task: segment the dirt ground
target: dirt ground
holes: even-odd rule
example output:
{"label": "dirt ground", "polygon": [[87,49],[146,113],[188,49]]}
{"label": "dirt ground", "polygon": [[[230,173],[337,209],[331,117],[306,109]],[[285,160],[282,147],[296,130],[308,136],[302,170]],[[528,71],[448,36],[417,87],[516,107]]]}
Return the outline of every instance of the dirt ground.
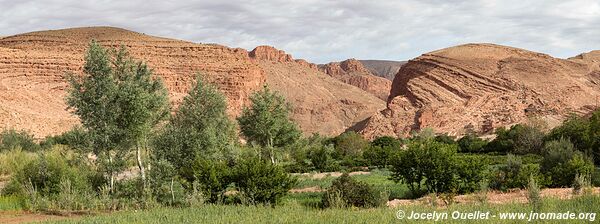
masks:
{"label": "dirt ground", "polygon": [[[515,189],[508,192],[491,191],[487,193],[487,203],[494,204],[521,203],[527,203],[527,199],[526,197],[527,191]],[[541,190],[541,197],[549,197],[563,199],[569,199],[573,197],[573,188],[549,188]],[[413,200],[399,199],[395,199],[387,203],[387,207],[394,207],[406,205],[424,205],[431,204],[432,199],[428,196],[427,196]],[[477,194],[469,194],[467,195],[459,195],[454,198],[455,203],[462,203],[466,204],[471,203],[478,203]],[[593,194],[600,194],[600,188],[593,188]],[[439,197],[437,200],[437,204],[443,206],[445,203]]]}
{"label": "dirt ground", "polygon": [[50,215],[38,213],[33,213],[21,211],[0,211],[0,223],[5,224],[11,224],[26,223],[37,222],[50,221],[68,219],[74,218],[77,216],[66,216]]}

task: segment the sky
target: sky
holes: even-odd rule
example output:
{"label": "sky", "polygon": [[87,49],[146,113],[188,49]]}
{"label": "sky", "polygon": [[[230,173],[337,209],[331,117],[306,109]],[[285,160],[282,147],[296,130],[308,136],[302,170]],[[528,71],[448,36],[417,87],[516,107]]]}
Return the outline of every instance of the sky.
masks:
{"label": "sky", "polygon": [[501,44],[549,54],[556,57],[565,58],[600,48],[600,0],[395,0],[290,0],[286,1],[270,0],[164,0],[158,1],[136,0],[0,0],[0,37],[32,31],[89,26],[114,26],[157,36],[186,40],[201,43],[216,43],[232,47],[240,47],[250,50],[259,45],[270,45],[286,51],[296,58],[302,58],[317,63],[344,60],[348,58],[396,60],[407,60],[434,50],[466,43],[481,42]]}

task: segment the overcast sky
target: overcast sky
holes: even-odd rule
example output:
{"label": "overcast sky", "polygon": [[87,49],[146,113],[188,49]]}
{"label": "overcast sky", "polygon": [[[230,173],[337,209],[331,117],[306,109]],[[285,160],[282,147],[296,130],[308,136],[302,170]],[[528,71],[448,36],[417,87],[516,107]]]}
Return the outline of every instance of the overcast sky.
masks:
{"label": "overcast sky", "polygon": [[86,26],[114,26],[154,35],[205,43],[217,43],[229,46],[251,49],[258,45],[271,45],[290,53],[296,58],[304,58],[317,63],[342,60],[348,58],[405,60],[433,50],[469,42],[488,42],[518,47],[545,53],[558,57],[569,57],[595,49],[600,49],[600,0],[395,0],[330,1],[326,0],[290,0],[286,1],[264,0],[243,1],[239,0],[165,0],[152,2],[147,0],[0,0],[0,37],[31,31]]}

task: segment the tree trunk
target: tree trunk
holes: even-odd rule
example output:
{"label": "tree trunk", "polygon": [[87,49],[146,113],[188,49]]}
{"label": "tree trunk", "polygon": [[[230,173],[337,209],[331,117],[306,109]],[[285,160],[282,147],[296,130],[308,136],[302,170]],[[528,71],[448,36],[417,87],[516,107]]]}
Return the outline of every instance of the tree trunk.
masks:
{"label": "tree trunk", "polygon": [[107,151],[108,158],[109,162],[109,173],[110,176],[109,191],[112,193],[110,194],[114,193],[114,179],[115,181],[114,172],[113,161],[112,156],[110,152],[111,151]]}
{"label": "tree trunk", "polygon": [[141,156],[141,149],[138,142],[138,144],[136,144],[136,149],[137,163],[140,170],[140,175],[142,179],[143,185],[144,190],[146,186],[146,178],[145,171]]}

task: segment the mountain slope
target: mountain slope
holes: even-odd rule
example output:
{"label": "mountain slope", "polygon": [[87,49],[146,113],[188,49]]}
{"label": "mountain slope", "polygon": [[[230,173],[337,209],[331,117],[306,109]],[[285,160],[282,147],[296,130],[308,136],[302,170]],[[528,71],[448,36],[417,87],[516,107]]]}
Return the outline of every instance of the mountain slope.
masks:
{"label": "mountain slope", "polygon": [[395,76],[398,72],[402,65],[403,65],[407,62],[405,61],[398,61],[378,60],[359,60],[370,72],[377,76],[385,78],[391,80],[393,80]]}
{"label": "mountain slope", "polygon": [[572,112],[583,114],[588,113],[598,105],[597,98],[600,94],[600,79],[597,54],[593,52],[589,54],[567,60],[554,58],[547,55],[514,48],[490,44],[468,44],[431,52],[409,61],[398,73],[395,77],[387,104],[387,109],[373,116],[359,128],[364,135],[370,138],[381,135],[405,136],[411,131],[429,127],[433,128],[437,131],[458,135],[468,131],[487,133],[498,127],[527,121],[531,117],[541,118],[552,126],[557,124]]}
{"label": "mountain slope", "polygon": [[211,44],[200,44],[150,36],[122,29],[109,27],[91,27],[27,33],[0,39],[0,127],[31,130],[37,137],[64,132],[79,121],[66,110],[64,99],[67,84],[63,77],[66,72],[81,73],[85,51],[90,40],[94,39],[104,46],[117,47],[121,45],[127,46],[132,56],[147,62],[154,71],[163,78],[171,94],[172,101],[176,102],[185,94],[196,72],[200,72],[211,82],[216,84],[227,96],[230,114],[234,115],[239,113],[243,105],[248,104],[248,95],[262,86],[266,79],[262,70],[248,58],[245,50],[228,48],[223,46]]}
{"label": "mountain slope", "polygon": [[354,86],[343,83],[318,70],[315,65],[302,60],[295,60],[289,55],[284,52],[268,46],[260,46],[249,53],[266,73],[267,84],[274,89],[282,93],[293,106],[293,118],[302,128],[306,134],[317,133],[332,135],[338,135],[354,124],[385,108],[385,102],[366,92]]}
{"label": "mountain slope", "polygon": [[355,59],[349,59],[341,62],[332,62],[324,65],[320,65],[319,69],[323,72],[343,82],[357,87],[383,100],[387,100],[391,86],[391,81],[381,77],[376,76],[364,67],[362,63]]}

